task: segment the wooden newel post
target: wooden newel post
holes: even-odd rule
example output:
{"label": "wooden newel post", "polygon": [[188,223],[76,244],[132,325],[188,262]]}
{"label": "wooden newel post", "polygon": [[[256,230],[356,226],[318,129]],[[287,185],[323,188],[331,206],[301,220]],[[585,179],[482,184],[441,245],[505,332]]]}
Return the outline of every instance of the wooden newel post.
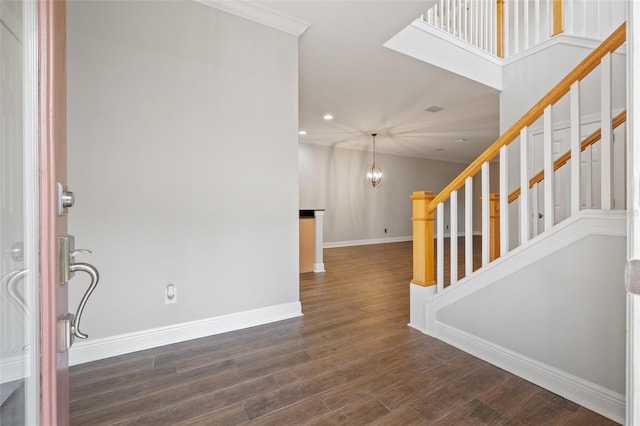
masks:
{"label": "wooden newel post", "polygon": [[500,256],[500,205],[499,194],[493,193],[489,195],[490,227],[490,233],[489,256],[491,262]]}
{"label": "wooden newel post", "polygon": [[434,211],[428,211],[427,207],[435,197],[435,193],[422,191],[417,191],[412,194],[411,199],[413,203],[412,219],[413,225],[413,276],[412,283],[423,286],[431,286],[436,284],[435,277],[434,225]]}

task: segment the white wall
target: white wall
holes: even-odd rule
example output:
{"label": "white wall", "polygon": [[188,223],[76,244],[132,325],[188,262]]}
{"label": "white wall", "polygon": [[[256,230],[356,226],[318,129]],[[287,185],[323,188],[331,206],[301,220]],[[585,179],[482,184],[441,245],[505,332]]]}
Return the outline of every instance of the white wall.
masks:
{"label": "white wall", "polygon": [[[534,49],[531,54],[525,54],[510,58],[505,62],[503,73],[503,91],[500,98],[500,133],[504,132],[532,107],[596,47],[598,43],[592,42],[579,42],[573,38],[561,36],[553,42],[549,42],[544,49],[538,51]],[[591,115],[599,111],[600,77],[599,69],[597,69],[581,83],[581,103],[584,115]],[[614,83],[613,102],[614,108],[625,104],[625,55],[616,52],[613,56],[613,73]],[[568,108],[568,101],[562,101],[559,108],[554,109],[554,120],[565,121],[569,119]],[[618,50],[624,54],[624,47]]]}
{"label": "white wall", "polygon": [[620,394],[625,393],[625,293],[624,289],[625,237],[592,235],[568,246],[536,263],[519,270],[505,278],[437,312],[437,320],[497,345]]}
{"label": "white wall", "polygon": [[[372,160],[372,152],[304,144],[300,144],[299,151],[300,209],[326,209],[324,220],[324,242],[331,243],[380,239],[387,238],[407,237],[412,235],[412,205],[409,197],[413,191],[431,191],[437,193],[467,166],[462,164],[383,154],[376,154],[376,161],[383,169],[386,175],[383,185],[374,189],[367,185],[365,175],[367,166]],[[464,230],[464,194],[460,193],[459,198],[458,231]],[[445,224],[450,222],[447,208]]]}
{"label": "white wall", "polygon": [[[76,235],[77,246],[92,249],[95,254],[77,257],[97,265],[101,273],[101,283],[87,306],[81,327],[93,339],[284,304],[296,304],[299,300],[298,286],[297,37],[192,1],[71,2],[68,6],[68,102],[69,184],[78,199],[69,216],[70,232]],[[76,304],[87,282],[77,276],[70,282],[71,302]],[[164,304],[164,289],[169,282],[178,287],[178,304]]]}

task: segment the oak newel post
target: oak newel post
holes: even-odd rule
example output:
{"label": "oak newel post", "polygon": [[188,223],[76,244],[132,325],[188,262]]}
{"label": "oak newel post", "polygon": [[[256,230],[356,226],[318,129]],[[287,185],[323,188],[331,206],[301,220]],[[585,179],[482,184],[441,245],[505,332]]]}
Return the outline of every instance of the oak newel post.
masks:
{"label": "oak newel post", "polygon": [[434,211],[427,211],[427,207],[434,198],[435,194],[431,192],[417,191],[412,194],[411,198],[413,206],[412,216],[413,228],[413,276],[412,283],[423,286],[432,286],[436,284],[434,263],[435,259],[434,242]]}

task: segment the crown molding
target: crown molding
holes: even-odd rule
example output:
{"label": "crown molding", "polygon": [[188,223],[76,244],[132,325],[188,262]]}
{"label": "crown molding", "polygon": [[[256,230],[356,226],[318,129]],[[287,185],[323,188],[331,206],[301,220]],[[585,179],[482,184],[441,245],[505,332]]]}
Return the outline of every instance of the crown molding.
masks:
{"label": "crown molding", "polygon": [[199,3],[233,14],[288,33],[298,37],[304,33],[311,24],[307,22],[261,5],[256,2],[240,0],[193,0]]}

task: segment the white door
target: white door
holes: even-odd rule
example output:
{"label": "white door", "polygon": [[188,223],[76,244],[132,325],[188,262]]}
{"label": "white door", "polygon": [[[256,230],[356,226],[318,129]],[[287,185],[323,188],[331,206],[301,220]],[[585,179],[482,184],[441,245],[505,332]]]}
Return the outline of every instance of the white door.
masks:
{"label": "white door", "polygon": [[37,4],[30,2],[12,2],[0,1],[0,424],[34,425],[40,423],[39,350],[38,249],[38,204],[37,131],[37,93],[35,89],[37,78],[37,52],[34,48],[36,33],[27,30],[35,20]]}

